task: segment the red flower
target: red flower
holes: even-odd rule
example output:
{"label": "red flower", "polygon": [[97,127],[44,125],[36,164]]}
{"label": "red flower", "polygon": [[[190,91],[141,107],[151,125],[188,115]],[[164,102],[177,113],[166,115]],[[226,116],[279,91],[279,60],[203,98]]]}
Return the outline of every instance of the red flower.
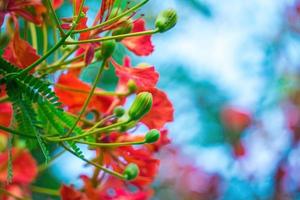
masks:
{"label": "red flower", "polygon": [[[139,56],[146,56],[152,53],[154,49],[154,47],[152,44],[150,35],[143,35],[145,36],[140,36],[124,38],[122,41],[122,42],[128,49],[134,53]],[[139,19],[135,21],[134,20],[133,26],[132,33],[137,32],[145,31],[146,30],[145,26],[145,22],[143,19]]]}
{"label": "red flower", "polygon": [[[14,148],[12,149],[13,165],[13,172],[14,174],[12,182],[16,184],[28,184],[30,183],[36,178],[37,174],[37,166],[36,162],[29,152],[24,149]],[[7,151],[0,154],[0,182],[5,183],[7,179],[7,167],[8,157],[8,153]]]}
{"label": "red flower", "polygon": [[[80,80],[74,75],[73,75],[69,73],[67,74],[62,74],[59,78],[57,84],[60,84],[55,87],[55,91],[61,102],[66,106],[68,110],[75,113],[80,111],[86,99],[91,88],[91,86],[90,85],[85,83]],[[95,94],[92,98],[88,106],[88,110],[92,110],[94,109],[98,111],[99,112],[106,112],[113,100],[113,97],[103,96]],[[95,92],[99,92],[102,90],[97,88]],[[59,87],[59,85],[61,86],[63,87]],[[67,88],[62,88],[65,87]]]}
{"label": "red flower", "polygon": [[62,187],[60,189],[60,193],[62,200],[88,200],[87,196],[85,194],[78,191],[73,187],[71,186],[62,185]]}
{"label": "red flower", "polygon": [[[39,25],[42,23],[42,17],[40,11],[45,9],[44,8],[42,2],[39,0],[1,0],[0,3],[0,29],[3,23],[4,19],[4,18],[7,13],[14,16],[22,16],[24,19],[32,22]],[[28,9],[29,6],[32,6],[37,9]],[[33,10],[37,10],[34,13]]]}
{"label": "red flower", "polygon": [[56,9],[57,9],[62,6],[62,5],[64,1],[65,0],[52,0],[53,4],[53,8]]}
{"label": "red flower", "polygon": [[39,54],[38,56],[35,49],[26,41],[21,38],[18,31],[15,31],[14,35],[7,47],[6,47],[4,51],[3,58],[9,62],[21,68],[25,68],[33,63],[40,58]]}
{"label": "red flower", "polygon": [[140,190],[133,192],[127,188],[125,183],[119,179],[113,177],[109,177],[104,184],[99,184],[99,186],[93,186],[92,181],[86,176],[81,176],[82,181],[83,179],[84,184],[83,193],[70,186],[63,185],[60,190],[60,195],[61,193],[62,200],[114,200],[146,200],[150,198],[153,192],[149,191]]}
{"label": "red flower", "polygon": [[167,122],[169,122],[173,121],[173,117],[174,111],[171,101],[168,98],[166,94],[162,91],[156,88],[151,88],[143,90],[144,91],[150,92],[153,96],[153,105],[149,113],[146,114],[141,120],[149,129],[153,129],[153,128],[157,129],[161,129]]}
{"label": "red flower", "polygon": [[144,66],[130,67],[130,58],[125,56],[124,61],[124,66],[122,66],[118,64],[113,60],[112,59],[112,64],[113,64],[116,70],[116,74],[119,78],[120,84],[127,84],[128,80],[132,80],[135,82],[139,89],[155,87],[159,77],[159,75],[155,70],[153,66]]}
{"label": "red flower", "polygon": [[246,129],[251,123],[252,119],[251,120],[251,115],[249,112],[239,109],[232,107],[227,107],[225,108],[224,108],[221,114],[222,120],[223,123],[228,130],[233,132],[236,133],[240,133]]}

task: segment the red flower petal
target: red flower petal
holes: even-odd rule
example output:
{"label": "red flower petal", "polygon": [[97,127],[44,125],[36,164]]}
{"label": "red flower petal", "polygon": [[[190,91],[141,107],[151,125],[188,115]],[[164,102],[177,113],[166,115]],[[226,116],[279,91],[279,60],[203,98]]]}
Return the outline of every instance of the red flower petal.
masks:
{"label": "red flower petal", "polygon": [[225,108],[224,108],[221,114],[222,119],[223,123],[225,126],[229,131],[233,131],[235,133],[240,133],[251,124],[251,117],[250,113],[247,112],[233,107],[227,107]]}
{"label": "red flower petal", "polygon": [[[67,106],[68,110],[72,112],[76,112],[80,111],[86,99],[91,88],[90,85],[85,83],[78,79],[75,75],[69,73],[67,74],[62,74],[59,79],[57,83],[63,86],[68,87],[68,89],[63,89],[59,87],[55,86],[55,91],[60,100],[63,104]],[[97,111],[104,112],[108,109],[111,104],[113,100],[113,97],[97,95],[94,95],[91,100],[88,106],[88,109],[96,109]],[[96,91],[101,91],[101,89],[96,89]],[[78,90],[82,91],[83,92],[78,92]]]}
{"label": "red flower petal", "polygon": [[62,3],[63,5],[64,0],[52,0],[53,2],[53,8],[56,9],[60,7],[61,7]]}
{"label": "red flower petal", "polygon": [[153,97],[153,104],[152,108],[149,113],[146,114],[141,120],[147,127],[151,129],[155,128],[156,129],[160,129],[168,122],[169,122],[173,121],[173,117],[174,111],[172,104],[165,93],[162,91],[156,88],[149,88],[151,89],[143,90],[152,93]]}
{"label": "red flower petal", "polygon": [[[141,66],[135,67],[130,67],[122,66],[118,64],[114,61],[112,59],[112,64],[113,64],[116,70],[116,74],[119,78],[121,83],[123,84],[127,84],[127,83],[130,79],[135,81],[135,82],[139,89],[146,88],[150,88],[155,87],[159,77],[159,75],[155,70],[153,66],[145,67],[139,67]],[[130,58],[126,57],[124,61],[125,64],[129,62],[128,59]]]}
{"label": "red flower petal", "polygon": [[60,193],[62,200],[89,200],[86,196],[86,195],[76,190],[74,187],[70,186],[63,185],[60,190]]}
{"label": "red flower petal", "polygon": [[[154,47],[151,41],[151,36],[149,35],[143,35],[145,36],[140,36],[124,38],[122,41],[122,42],[128,49],[134,53],[139,56],[146,56],[152,53],[154,49]],[[145,21],[142,19],[138,19],[133,23],[133,27],[132,32],[138,32],[145,31]]]}
{"label": "red flower petal", "polygon": [[16,31],[12,39],[4,51],[3,58],[9,62],[21,68],[25,68],[33,63],[40,58],[39,54],[38,56],[35,49],[26,41],[20,38],[19,33]]}
{"label": "red flower petal", "polygon": [[[23,149],[21,149],[13,148],[12,152],[13,162],[13,173],[14,171],[13,181],[14,183],[23,184],[28,184],[32,182],[35,178],[37,175],[37,166],[36,162],[32,156],[27,150]],[[7,176],[7,168],[8,156],[8,152],[4,152],[0,154],[0,182],[6,182]]]}

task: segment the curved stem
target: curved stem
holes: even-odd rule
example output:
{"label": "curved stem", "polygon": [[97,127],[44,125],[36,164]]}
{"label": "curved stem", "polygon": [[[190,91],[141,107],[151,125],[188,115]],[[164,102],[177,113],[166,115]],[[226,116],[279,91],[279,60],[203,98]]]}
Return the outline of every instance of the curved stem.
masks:
{"label": "curved stem", "polygon": [[106,62],[106,60],[103,60],[103,62],[97,73],[96,77],[93,83],[92,87],[86,100],[85,101],[83,106],[79,114],[79,115],[76,120],[72,127],[68,132],[66,135],[67,138],[72,132],[80,120],[80,119],[83,115],[86,110],[87,107],[93,95],[96,88],[98,82],[101,76],[105,66]]}
{"label": "curved stem", "polygon": [[46,140],[54,142],[61,142],[75,140],[80,139],[93,134],[97,133],[101,133],[105,132],[110,131],[110,129],[120,126],[124,125],[125,124],[129,122],[125,121],[117,123],[104,127],[96,129],[92,131],[88,131],[83,134],[70,137],[60,138],[62,137],[54,137],[56,138],[50,137],[45,137]]}
{"label": "curved stem", "polygon": [[87,28],[79,30],[75,30],[72,34],[78,33],[85,32],[96,29],[101,28],[117,21],[123,17],[135,11],[141,7],[149,1],[150,0],[145,0],[140,3],[136,5],[119,15],[108,20],[104,22],[99,24],[92,27]]}
{"label": "curved stem", "polygon": [[38,52],[37,36],[36,28],[34,24],[30,22],[29,25],[30,32],[31,36],[32,43],[32,47]]}
{"label": "curved stem", "polygon": [[87,163],[88,163],[104,171],[105,172],[117,177],[124,180],[125,179],[126,181],[126,178],[121,174],[115,171],[113,171],[98,164],[88,160],[83,157],[79,157],[71,150],[63,144],[61,144],[67,151],[79,158]]}
{"label": "curved stem", "polygon": [[[22,72],[17,73],[17,76],[20,76],[30,71],[35,67],[41,63],[46,59],[55,51],[62,45],[63,45],[66,40],[71,34],[77,25],[80,19],[80,15],[78,15],[70,30],[65,34],[62,37],[58,43],[54,46],[45,54],[39,59],[37,60],[32,64],[26,68],[21,71]],[[82,0],[80,7],[79,13],[81,13],[85,0]],[[48,1],[50,0],[46,0]]]}
{"label": "curved stem", "polygon": [[58,196],[60,195],[59,191],[52,189],[46,188],[35,186],[31,186],[31,190],[36,193],[38,193],[54,196]]}
{"label": "curved stem", "polygon": [[121,39],[129,37],[133,37],[147,35],[151,35],[159,32],[158,28],[153,30],[150,30],[139,32],[130,33],[126,34],[122,34],[113,36],[109,36],[100,38],[84,40],[69,42],[65,42],[66,45],[82,44],[87,43],[99,42],[104,41],[116,39]]}
{"label": "curved stem", "polygon": [[59,31],[62,37],[63,36],[65,35],[65,33],[62,28],[61,25],[60,21],[57,15],[56,14],[56,13],[53,7],[51,2],[49,1],[51,0],[46,0],[47,3],[50,9],[50,10],[52,13],[54,17],[55,22]]}
{"label": "curved stem", "polygon": [[116,147],[125,146],[136,145],[145,144],[146,142],[145,140],[141,141],[127,142],[111,143],[98,143],[83,141],[76,140],[75,142],[77,143],[89,145],[97,147]]}
{"label": "curved stem", "polygon": [[37,138],[35,136],[27,135],[11,129],[3,126],[0,126],[0,130],[2,130],[6,132],[21,136],[30,138],[35,139]]}

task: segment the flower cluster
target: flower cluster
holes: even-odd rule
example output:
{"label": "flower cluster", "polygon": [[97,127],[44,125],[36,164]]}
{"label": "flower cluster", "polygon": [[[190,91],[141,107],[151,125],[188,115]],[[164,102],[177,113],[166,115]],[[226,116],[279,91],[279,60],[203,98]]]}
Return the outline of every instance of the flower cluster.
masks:
{"label": "flower cluster", "polygon": [[[9,39],[4,49],[0,51],[1,57],[0,82],[1,86],[0,107],[0,172],[1,198],[7,199],[16,198],[29,198],[32,192],[45,193],[50,190],[31,185],[35,179],[52,161],[65,152],[70,153],[94,167],[92,177],[82,173],[80,177],[84,184],[84,188],[78,189],[71,185],[62,185],[59,191],[52,191],[51,195],[60,195],[63,200],[108,199],[148,199],[154,194],[150,186],[158,172],[159,161],[154,154],[170,141],[166,124],[173,121],[173,106],[165,92],[157,88],[159,75],[153,66],[146,64],[133,65],[129,56],[115,50],[123,46],[137,56],[146,56],[152,54],[154,47],[151,38],[153,34],[165,32],[173,27],[177,20],[176,12],[171,9],[161,12],[156,20],[154,29],[147,29],[143,15],[137,17],[137,10],[149,1],[144,0],[134,5],[123,5],[122,1],[102,0],[96,15],[92,17],[85,0],[75,0],[65,2],[61,0],[5,0],[0,2],[0,27],[6,30],[4,34]],[[114,77],[118,80],[113,91],[99,85],[99,81],[106,76],[105,71],[113,71],[109,78]],[[56,12],[71,3],[73,8],[73,15],[68,18],[59,18]],[[97,72],[90,77],[92,84],[81,80],[82,71],[95,66]],[[30,152],[39,147],[46,161],[39,165]],[[89,151],[95,152],[95,158],[86,159],[78,144],[88,146]],[[61,154],[52,156],[48,149],[54,145],[63,150]],[[141,124],[148,129],[144,135],[133,134]],[[129,97],[135,98],[131,104]],[[92,18],[92,25],[88,25]],[[124,62],[119,61],[122,56]],[[50,35],[53,31],[53,40]]]}

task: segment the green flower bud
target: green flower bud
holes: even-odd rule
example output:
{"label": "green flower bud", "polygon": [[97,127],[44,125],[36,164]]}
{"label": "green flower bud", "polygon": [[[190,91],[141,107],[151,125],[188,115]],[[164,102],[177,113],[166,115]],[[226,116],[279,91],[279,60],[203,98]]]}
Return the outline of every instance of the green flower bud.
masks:
{"label": "green flower bud", "polygon": [[162,11],[157,17],[155,22],[155,26],[159,31],[160,33],[165,32],[172,28],[176,25],[177,21],[177,14],[175,10],[173,9],[169,9]]}
{"label": "green flower bud", "polygon": [[[131,21],[129,20],[127,20],[123,22],[117,29],[113,30],[112,34],[113,36],[118,35],[127,34],[131,32],[133,26]],[[117,41],[121,41],[123,38],[121,39],[117,39]]]}
{"label": "green flower bud", "polygon": [[148,132],[147,133],[145,136],[145,142],[148,143],[153,143],[157,141],[158,141],[158,140],[160,137],[160,132],[158,130],[154,129],[153,129]]}
{"label": "green flower bud", "polygon": [[153,98],[151,93],[147,92],[140,92],[136,97],[134,101],[129,109],[128,114],[130,119],[133,120],[138,120],[142,118],[143,116],[149,112],[152,106]]}
{"label": "green flower bud", "polygon": [[103,59],[107,59],[107,58],[111,57],[115,49],[116,45],[116,44],[115,40],[110,40],[102,42],[101,49],[101,51]]}
{"label": "green flower bud", "polygon": [[129,163],[131,164],[127,165],[123,173],[123,174],[127,181],[128,180],[132,180],[136,178],[137,177],[139,173],[139,169],[137,165],[133,163]]}
{"label": "green flower bud", "polygon": [[125,110],[122,106],[118,106],[116,107],[115,107],[114,111],[114,115],[119,118],[123,116],[125,112]]}
{"label": "green flower bud", "polygon": [[130,79],[127,83],[127,86],[130,94],[133,93],[135,93],[137,89],[137,86],[134,80]]}

